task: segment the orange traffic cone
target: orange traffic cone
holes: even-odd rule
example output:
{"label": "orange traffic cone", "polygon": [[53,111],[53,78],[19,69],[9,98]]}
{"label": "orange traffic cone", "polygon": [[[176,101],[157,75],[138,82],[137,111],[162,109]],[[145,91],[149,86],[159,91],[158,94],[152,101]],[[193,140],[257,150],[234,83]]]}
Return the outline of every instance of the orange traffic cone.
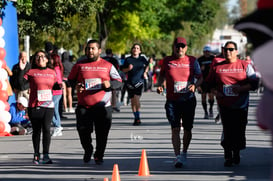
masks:
{"label": "orange traffic cone", "polygon": [[109,181],[109,179],[108,178],[104,178],[104,181]]}
{"label": "orange traffic cone", "polygon": [[118,166],[117,164],[114,164],[113,169],[112,177],[112,181],[120,181],[120,178]]}
{"label": "orange traffic cone", "polygon": [[143,149],[142,151],[141,160],[140,162],[138,175],[141,176],[150,176],[149,168],[148,163],[146,156],[146,151]]}

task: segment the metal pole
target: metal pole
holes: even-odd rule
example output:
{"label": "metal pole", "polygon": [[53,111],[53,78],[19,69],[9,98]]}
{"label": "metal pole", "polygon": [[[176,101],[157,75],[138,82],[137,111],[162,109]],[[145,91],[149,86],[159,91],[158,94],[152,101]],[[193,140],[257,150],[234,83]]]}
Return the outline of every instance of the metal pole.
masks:
{"label": "metal pole", "polygon": [[26,35],[24,39],[24,50],[27,54],[27,59],[29,63],[30,52],[29,54],[30,51],[29,48],[30,50],[29,46],[30,48],[29,44],[31,43],[29,43],[30,37],[29,35]]}

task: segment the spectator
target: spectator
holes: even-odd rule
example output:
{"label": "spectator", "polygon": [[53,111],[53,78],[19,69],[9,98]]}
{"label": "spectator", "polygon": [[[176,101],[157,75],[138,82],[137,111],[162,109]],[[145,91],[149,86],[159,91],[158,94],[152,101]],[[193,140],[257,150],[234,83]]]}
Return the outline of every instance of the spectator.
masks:
{"label": "spectator", "polygon": [[56,73],[57,83],[60,85],[56,86],[60,88],[52,91],[54,106],[54,113],[52,123],[53,121],[54,130],[52,134],[53,137],[58,136],[62,136],[62,132],[63,128],[61,125],[61,122],[59,110],[59,106],[60,100],[62,96],[63,91],[62,90],[63,69],[63,66],[60,58],[58,54],[52,53],[50,57],[51,58],[50,60]]}
{"label": "spectator", "polygon": [[29,63],[27,61],[27,53],[25,52],[20,52],[19,57],[19,62],[13,66],[12,71],[13,75],[10,77],[10,81],[13,91],[15,94],[16,100],[18,100],[18,97],[27,97],[25,98],[29,99],[29,83],[24,83],[20,81],[24,75],[31,67]]}
{"label": "spectator", "polygon": [[31,127],[31,123],[30,123],[28,115],[26,114],[26,110],[28,106],[28,100],[24,97],[19,97],[16,103],[12,103],[10,106],[10,110],[9,111],[11,115],[11,119],[9,123],[11,127],[11,129],[10,133],[14,135],[22,135],[29,134],[32,132]]}
{"label": "spectator", "polygon": [[64,67],[63,78],[64,85],[63,94],[63,104],[65,112],[74,113],[75,111],[73,107],[73,95],[72,91],[74,90],[67,79],[72,68],[74,64],[70,61],[69,53],[67,52],[63,52],[62,57],[63,69]]}

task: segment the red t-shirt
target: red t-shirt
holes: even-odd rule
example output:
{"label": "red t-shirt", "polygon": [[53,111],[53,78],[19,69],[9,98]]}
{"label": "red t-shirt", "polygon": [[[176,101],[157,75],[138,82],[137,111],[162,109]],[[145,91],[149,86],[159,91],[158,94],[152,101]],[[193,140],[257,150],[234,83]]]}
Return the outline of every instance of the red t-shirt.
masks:
{"label": "red t-shirt", "polygon": [[194,78],[200,78],[202,75],[200,67],[198,62],[196,58],[192,56],[186,56],[182,58],[177,59],[177,58],[173,56],[169,56],[164,58],[163,63],[161,67],[160,75],[166,78],[166,82],[167,98],[169,100],[177,100],[182,97],[186,99],[191,97],[194,96],[194,93],[189,91],[188,88],[189,85],[194,83]]}
{"label": "red t-shirt", "polygon": [[78,83],[82,83],[84,86],[84,91],[80,93],[79,92],[77,93],[78,99],[78,105],[83,105],[81,106],[89,107],[99,103],[103,103],[105,107],[110,106],[111,104],[111,91],[107,91],[107,92],[103,89],[102,84],[105,81],[109,81],[116,80],[120,82],[122,82],[122,80],[117,70],[116,69],[113,64],[101,58],[99,60],[92,62],[86,59],[80,61],[75,64],[72,69],[68,77],[69,80],[75,81]]}
{"label": "red t-shirt", "polygon": [[30,69],[24,76],[25,79],[29,81],[30,87],[29,107],[39,107],[37,106],[44,107],[48,107],[53,108],[54,104],[52,98],[52,90],[53,86],[56,81],[56,74],[54,70],[49,68],[45,68],[47,69]]}
{"label": "red t-shirt", "polygon": [[237,59],[237,61],[232,63],[229,63],[225,61],[220,61],[222,62],[215,63],[211,69],[210,73],[206,80],[210,85],[214,85],[217,87],[215,87],[218,92],[222,93],[223,97],[217,97],[218,104],[222,106],[226,106],[230,107],[231,106],[234,108],[243,108],[248,106],[248,99],[249,95],[248,92],[244,92],[239,94],[233,92],[232,88],[236,86],[238,87],[243,85],[247,83],[253,79],[253,81],[256,81],[256,74],[252,66],[243,60]]}

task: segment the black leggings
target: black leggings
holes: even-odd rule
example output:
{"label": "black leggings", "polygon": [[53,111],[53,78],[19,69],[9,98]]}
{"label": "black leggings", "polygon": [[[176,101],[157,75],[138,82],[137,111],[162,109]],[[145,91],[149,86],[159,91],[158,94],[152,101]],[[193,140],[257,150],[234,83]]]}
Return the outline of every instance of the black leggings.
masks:
{"label": "black leggings", "polygon": [[33,132],[32,137],[34,152],[36,154],[40,154],[40,144],[41,130],[43,133],[42,143],[43,145],[43,154],[48,154],[49,152],[50,143],[51,139],[50,130],[51,124],[53,117],[54,112],[54,108],[34,107],[36,108],[29,108],[28,111],[29,117],[32,124]]}
{"label": "black leggings", "polygon": [[225,107],[220,107],[220,112],[223,128],[223,137],[221,143],[221,144],[225,150],[236,151],[238,151],[246,148],[246,138],[245,134],[247,123],[248,108],[237,109],[233,109]]}

